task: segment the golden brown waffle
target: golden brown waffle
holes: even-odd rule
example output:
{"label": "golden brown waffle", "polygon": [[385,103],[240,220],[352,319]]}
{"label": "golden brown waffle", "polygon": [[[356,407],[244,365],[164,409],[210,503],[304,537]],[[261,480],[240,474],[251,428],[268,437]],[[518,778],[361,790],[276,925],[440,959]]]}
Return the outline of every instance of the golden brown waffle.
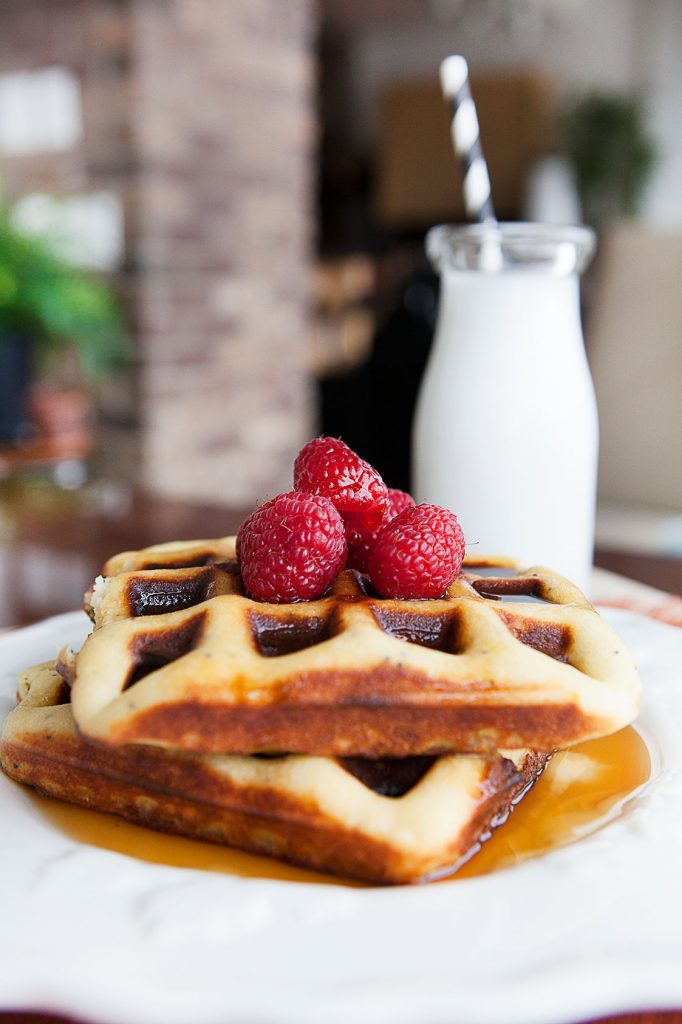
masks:
{"label": "golden brown waffle", "polygon": [[299,755],[268,758],[174,753],[139,744],[114,749],[90,745],[80,738],[74,727],[67,686],[49,663],[26,671],[19,688],[21,702],[9,715],[0,734],[0,760],[7,774],[52,796],[98,810],[113,812],[141,825],[273,856],[308,867],[378,883],[411,882],[450,873],[477,849],[542,770],[547,757],[518,751],[490,759],[454,755],[394,762],[341,761]]}
{"label": "golden brown waffle", "polygon": [[98,577],[93,586],[86,594],[84,607],[97,627],[120,620],[158,614],[195,606],[214,597],[227,594],[245,594],[235,561],[234,568],[214,566],[180,569],[143,570],[132,572],[124,572],[116,576]]}
{"label": "golden brown waffle", "polygon": [[180,569],[214,565],[236,563],[236,538],[232,536],[217,539],[190,541],[174,541],[148,547],[140,550],[123,552],[109,558],[103,567],[102,573],[105,577],[132,570]]}
{"label": "golden brown waffle", "polygon": [[[384,600],[372,592],[365,579],[349,569],[341,572],[328,597],[284,606],[259,603],[244,597],[231,539],[159,547],[117,556],[105,568],[120,574],[98,582],[91,601],[98,627],[72,664],[74,717],[83,735],[103,743],[145,742],[207,753],[293,752],[328,756],[401,757],[458,750],[484,753],[506,748],[555,749],[612,732],[631,722],[637,713],[641,688],[633,662],[617,636],[573,585],[548,569],[535,568],[523,573],[501,559],[471,562],[442,599],[427,601]],[[181,610],[154,614],[159,606],[171,608],[176,600]],[[476,574],[485,564],[495,576]],[[202,560],[200,569],[190,567],[192,559]],[[223,596],[206,597],[218,586]]]}
{"label": "golden brown waffle", "polygon": [[[205,541],[171,542],[136,551],[126,551],[111,557],[103,566],[102,574],[85,594],[84,609],[98,626],[117,619],[181,609],[220,594],[235,592],[243,593],[235,549],[235,536]],[[101,602],[105,585],[107,589],[106,603]]]}

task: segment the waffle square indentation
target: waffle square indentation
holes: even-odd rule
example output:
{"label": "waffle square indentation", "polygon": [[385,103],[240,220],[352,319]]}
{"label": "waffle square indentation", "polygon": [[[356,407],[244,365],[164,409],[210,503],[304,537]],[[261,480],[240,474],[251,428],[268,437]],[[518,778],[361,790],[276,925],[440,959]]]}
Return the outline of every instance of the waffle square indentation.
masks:
{"label": "waffle square indentation", "polygon": [[131,648],[132,666],[123,688],[125,691],[151,673],[175,661],[189,653],[200,641],[206,615],[201,613],[176,627],[139,634],[133,637]]}
{"label": "waffle square indentation", "polygon": [[277,616],[251,611],[249,617],[252,628],[255,645],[262,656],[270,658],[290,654],[320,644],[335,634],[333,616]]}

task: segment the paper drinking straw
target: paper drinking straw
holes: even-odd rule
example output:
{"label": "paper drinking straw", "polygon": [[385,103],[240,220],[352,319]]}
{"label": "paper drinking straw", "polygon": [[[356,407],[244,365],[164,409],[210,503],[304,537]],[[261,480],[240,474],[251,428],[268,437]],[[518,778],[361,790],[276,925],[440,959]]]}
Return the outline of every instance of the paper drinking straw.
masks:
{"label": "paper drinking straw", "polygon": [[471,221],[497,223],[491,197],[491,187],[487,165],[482,151],[477,113],[471,94],[467,61],[461,55],[451,55],[440,64],[440,77],[443,93],[450,103],[452,111],[451,133],[455,150],[463,165],[463,186],[466,214]]}

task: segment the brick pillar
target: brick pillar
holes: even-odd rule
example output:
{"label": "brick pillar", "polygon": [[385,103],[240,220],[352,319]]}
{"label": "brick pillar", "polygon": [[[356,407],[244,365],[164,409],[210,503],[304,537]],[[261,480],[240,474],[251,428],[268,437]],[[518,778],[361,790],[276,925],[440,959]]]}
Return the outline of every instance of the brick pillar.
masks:
{"label": "brick pillar", "polygon": [[132,105],[136,198],[130,245],[137,292],[137,324],[141,362],[142,474],[145,486],[173,497],[243,504],[290,487],[292,457],[311,432],[311,398],[306,377],[306,312],[312,217],[312,150],[314,142],[312,26],[312,0],[149,0],[133,5],[134,72]]}

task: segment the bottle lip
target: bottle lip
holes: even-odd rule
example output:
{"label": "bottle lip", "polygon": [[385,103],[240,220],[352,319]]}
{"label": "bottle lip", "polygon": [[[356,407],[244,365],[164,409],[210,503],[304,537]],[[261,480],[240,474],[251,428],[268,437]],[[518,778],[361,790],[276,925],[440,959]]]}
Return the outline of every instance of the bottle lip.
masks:
{"label": "bottle lip", "polygon": [[499,223],[494,221],[467,225],[443,224],[430,229],[426,236],[426,252],[436,270],[472,271],[489,274],[504,274],[512,272],[537,272],[557,277],[579,274],[587,267],[596,248],[596,235],[590,227],[579,225],[559,225],[524,222]]}

